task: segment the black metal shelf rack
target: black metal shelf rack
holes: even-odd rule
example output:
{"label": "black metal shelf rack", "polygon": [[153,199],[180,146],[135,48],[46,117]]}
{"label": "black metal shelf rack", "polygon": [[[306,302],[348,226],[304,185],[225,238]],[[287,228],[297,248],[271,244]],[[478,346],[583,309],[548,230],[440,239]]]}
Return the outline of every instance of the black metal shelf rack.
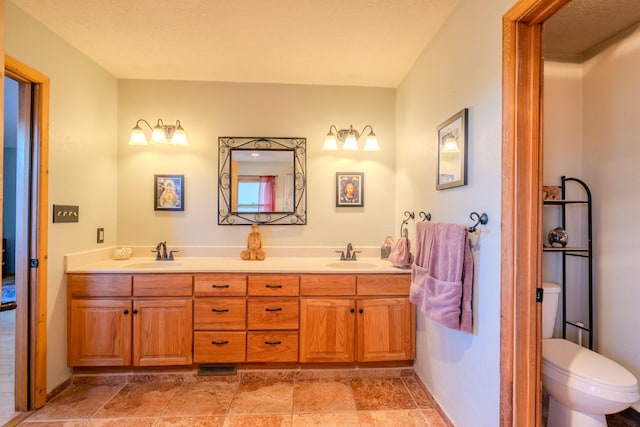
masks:
{"label": "black metal shelf rack", "polygon": [[[543,252],[556,252],[561,254],[562,260],[562,337],[566,339],[566,329],[568,324],[587,333],[589,349],[593,349],[593,254],[592,231],[592,201],[591,192],[586,183],[579,179],[562,176],[560,189],[561,191],[561,200],[543,200],[544,206],[558,206],[561,210],[561,227],[566,230],[567,222],[567,215],[566,209],[568,205],[583,204],[587,210],[587,247],[543,247]],[[583,325],[567,320],[566,316],[567,302],[567,261],[568,257],[577,257],[586,259],[588,266],[588,281],[587,285],[588,297],[588,325]],[[584,194],[584,199],[566,199],[567,195],[567,183],[576,184],[581,189]]]}

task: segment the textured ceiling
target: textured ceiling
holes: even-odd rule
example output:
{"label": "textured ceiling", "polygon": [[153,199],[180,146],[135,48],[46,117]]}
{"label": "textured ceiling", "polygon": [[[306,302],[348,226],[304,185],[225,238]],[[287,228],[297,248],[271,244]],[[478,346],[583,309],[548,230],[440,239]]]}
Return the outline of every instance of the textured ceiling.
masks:
{"label": "textured ceiling", "polygon": [[545,49],[545,57],[564,58],[572,60],[579,60],[587,57],[602,44],[622,31],[640,22],[640,0],[572,0],[546,22],[544,27]]}
{"label": "textured ceiling", "polygon": [[86,0],[13,0],[15,4],[118,78],[261,82],[396,87],[453,10],[459,0]]}
{"label": "textured ceiling", "polygon": [[[222,81],[387,87],[396,88],[422,51],[452,12],[459,0],[10,0],[118,78]],[[573,0],[545,24],[545,56],[579,60],[605,40],[640,21],[640,0]]]}

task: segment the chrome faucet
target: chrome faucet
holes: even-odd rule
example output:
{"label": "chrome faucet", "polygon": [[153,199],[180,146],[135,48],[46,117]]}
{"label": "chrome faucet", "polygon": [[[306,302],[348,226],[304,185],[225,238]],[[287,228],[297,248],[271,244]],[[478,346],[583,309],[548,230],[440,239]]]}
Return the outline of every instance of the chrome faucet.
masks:
{"label": "chrome faucet", "polygon": [[172,261],[174,260],[174,256],[172,255],[176,252],[180,252],[176,250],[170,250],[168,254],[167,251],[166,241],[162,241],[157,244],[155,250],[152,250],[152,252],[156,252],[156,261]]}
{"label": "chrome faucet", "polygon": [[340,253],[340,260],[343,261],[357,261],[356,254],[362,252],[353,250],[353,248],[352,243],[348,243],[347,245],[346,252],[346,256],[344,251],[336,251],[336,253]]}

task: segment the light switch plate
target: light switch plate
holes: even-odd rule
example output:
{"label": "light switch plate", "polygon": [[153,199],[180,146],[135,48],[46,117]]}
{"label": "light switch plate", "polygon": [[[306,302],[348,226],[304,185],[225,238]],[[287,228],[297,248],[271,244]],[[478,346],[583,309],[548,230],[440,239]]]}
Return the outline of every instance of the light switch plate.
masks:
{"label": "light switch plate", "polygon": [[79,222],[79,206],[75,205],[53,205],[53,223],[60,223]]}
{"label": "light switch plate", "polygon": [[97,228],[97,244],[104,243],[104,228],[100,227],[101,228]]}

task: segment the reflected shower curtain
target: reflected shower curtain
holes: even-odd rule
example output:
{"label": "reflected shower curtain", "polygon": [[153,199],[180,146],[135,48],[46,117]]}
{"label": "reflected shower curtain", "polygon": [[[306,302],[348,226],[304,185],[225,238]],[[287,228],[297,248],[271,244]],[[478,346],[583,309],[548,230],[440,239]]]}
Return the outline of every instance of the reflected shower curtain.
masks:
{"label": "reflected shower curtain", "polygon": [[260,176],[259,181],[259,200],[258,200],[260,212],[275,212],[275,176]]}

